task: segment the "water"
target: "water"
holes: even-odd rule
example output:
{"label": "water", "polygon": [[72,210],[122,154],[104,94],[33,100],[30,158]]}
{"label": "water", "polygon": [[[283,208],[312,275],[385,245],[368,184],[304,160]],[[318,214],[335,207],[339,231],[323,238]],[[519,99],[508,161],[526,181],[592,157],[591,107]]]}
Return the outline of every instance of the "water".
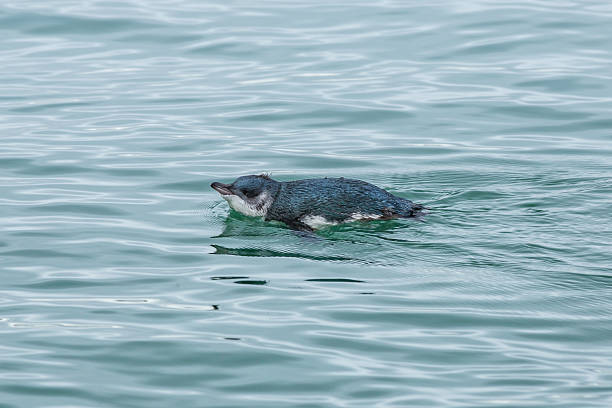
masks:
{"label": "water", "polygon": [[[460,2],[271,2],[127,1],[5,1],[0,5],[0,206],[0,396],[0,407],[608,407],[612,405],[612,222],[612,80],[612,9],[607,2],[480,1]],[[266,170],[279,180],[326,176],[361,178],[428,207],[430,213],[422,223],[408,220],[350,224],[322,230],[314,237],[303,237],[279,225],[234,214],[208,184]]]}

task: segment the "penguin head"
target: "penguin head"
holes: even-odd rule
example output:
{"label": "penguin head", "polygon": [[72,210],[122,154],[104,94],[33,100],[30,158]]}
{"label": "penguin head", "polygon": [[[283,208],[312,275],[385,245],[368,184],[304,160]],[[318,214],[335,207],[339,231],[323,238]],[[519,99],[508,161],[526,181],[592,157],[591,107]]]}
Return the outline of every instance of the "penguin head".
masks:
{"label": "penguin head", "polygon": [[247,216],[265,216],[269,207],[271,206],[274,200],[274,195],[279,183],[265,175],[250,175],[239,177],[231,184],[226,184],[218,182],[212,182],[211,187],[221,194],[222,198],[224,198],[233,209]]}

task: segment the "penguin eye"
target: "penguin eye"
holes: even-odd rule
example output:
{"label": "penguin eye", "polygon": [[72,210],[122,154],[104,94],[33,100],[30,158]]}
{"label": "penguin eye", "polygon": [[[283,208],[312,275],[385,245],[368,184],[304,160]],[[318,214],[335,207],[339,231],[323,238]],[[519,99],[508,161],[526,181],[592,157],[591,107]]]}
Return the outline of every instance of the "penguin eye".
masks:
{"label": "penguin eye", "polygon": [[252,198],[256,196],[257,194],[255,190],[250,190],[242,189],[241,192],[248,198]]}

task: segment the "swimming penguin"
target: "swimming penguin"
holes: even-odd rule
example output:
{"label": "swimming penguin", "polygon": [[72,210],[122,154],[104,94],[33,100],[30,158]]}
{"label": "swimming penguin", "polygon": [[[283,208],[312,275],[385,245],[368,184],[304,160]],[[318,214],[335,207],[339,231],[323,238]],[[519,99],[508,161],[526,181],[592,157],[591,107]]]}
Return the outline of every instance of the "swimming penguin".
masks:
{"label": "swimming penguin", "polygon": [[248,175],[237,178],[231,185],[213,181],[211,187],[221,194],[233,209],[245,215],[264,217],[265,221],[274,220],[281,221],[294,230],[311,231],[324,226],[359,220],[389,219],[413,217],[419,215],[424,206],[399,197],[371,184],[360,180],[341,178],[329,178],[307,179],[285,182],[278,182],[265,175]]}

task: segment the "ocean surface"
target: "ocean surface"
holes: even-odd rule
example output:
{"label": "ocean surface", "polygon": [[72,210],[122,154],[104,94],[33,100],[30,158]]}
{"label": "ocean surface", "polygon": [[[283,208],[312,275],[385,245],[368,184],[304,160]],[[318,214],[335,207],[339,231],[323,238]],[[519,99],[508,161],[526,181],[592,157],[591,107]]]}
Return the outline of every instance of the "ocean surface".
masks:
{"label": "ocean surface", "polygon": [[[609,1],[264,1],[3,1],[0,13],[0,407],[172,407],[255,408],[378,407],[519,407],[610,408],[612,404],[612,11]],[[428,207],[425,219],[351,223],[319,230],[314,236],[300,235],[282,225],[233,213],[209,183],[264,172],[281,181],[312,177],[339,176],[363,179]]]}

